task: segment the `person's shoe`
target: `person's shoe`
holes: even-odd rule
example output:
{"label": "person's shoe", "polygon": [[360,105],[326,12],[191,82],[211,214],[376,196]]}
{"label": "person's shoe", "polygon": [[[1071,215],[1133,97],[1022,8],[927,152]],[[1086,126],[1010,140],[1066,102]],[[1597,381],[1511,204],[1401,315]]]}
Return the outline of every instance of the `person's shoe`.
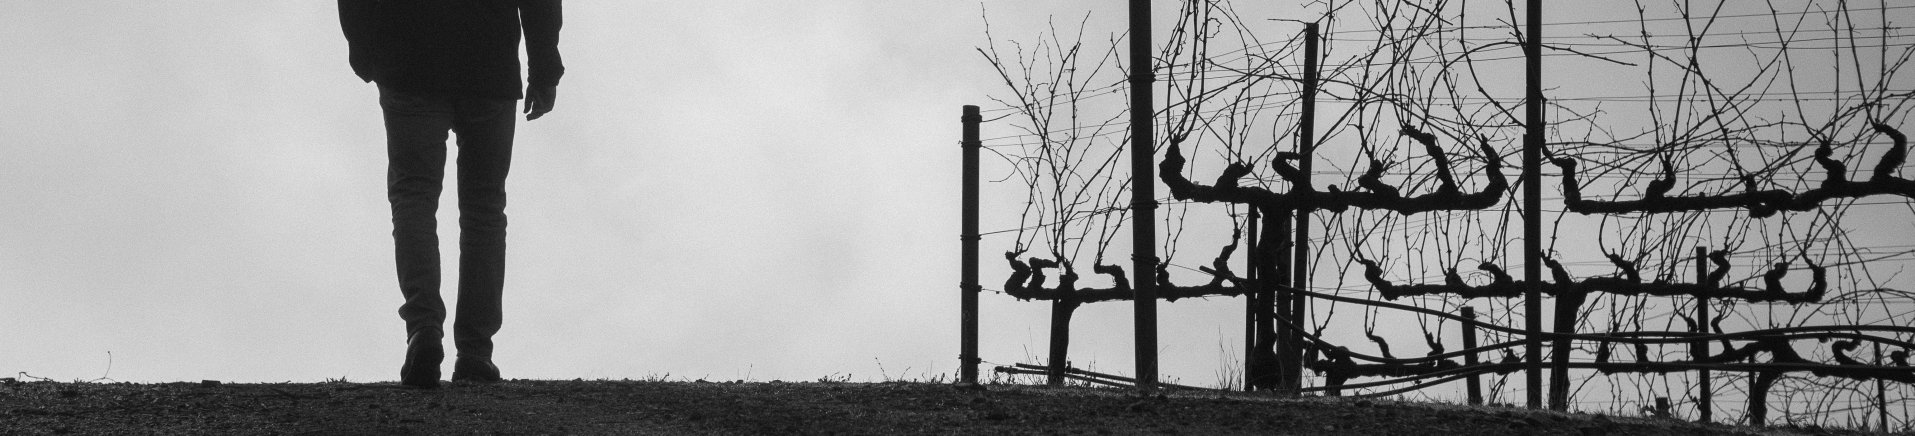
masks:
{"label": "person's shoe", "polygon": [[440,366],[444,357],[442,334],[427,330],[423,330],[415,333],[409,338],[405,361],[401,369],[401,384],[406,386],[429,389],[438,387],[441,373]]}
{"label": "person's shoe", "polygon": [[452,380],[470,382],[497,382],[501,380],[500,372],[497,366],[493,364],[489,358],[461,356],[456,359]]}

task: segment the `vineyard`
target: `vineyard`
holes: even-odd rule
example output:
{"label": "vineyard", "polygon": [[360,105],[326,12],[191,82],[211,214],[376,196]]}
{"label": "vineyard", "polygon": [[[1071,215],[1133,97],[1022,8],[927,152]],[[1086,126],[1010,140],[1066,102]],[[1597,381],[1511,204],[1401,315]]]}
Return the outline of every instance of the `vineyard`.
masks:
{"label": "vineyard", "polygon": [[[1033,38],[1000,39],[989,27],[979,53],[1004,82],[992,105],[966,107],[965,383],[977,381],[978,342],[1016,339],[977,336],[977,297],[1050,306],[1043,360],[998,366],[994,372],[1053,384],[1088,383],[1151,389],[1189,388],[1158,380],[1156,303],[1193,299],[1243,301],[1238,380],[1223,387],[1288,395],[1398,397],[1623,412],[1752,425],[1779,423],[1915,430],[1907,399],[1915,380],[1915,295],[1904,271],[1915,255],[1915,181],[1905,174],[1912,82],[1898,71],[1915,56],[1914,7],[1887,2],[1605,2],[1599,10],[1543,15],[1538,2],[1328,1],[1289,7],[1217,0],[1185,0],[1153,39],[1148,0],[1132,1],[1129,30],[1097,28],[1091,19],[1053,24]],[[1122,377],[1070,366],[1072,337],[1128,335],[1137,342],[1136,372]],[[1082,306],[1133,304],[1137,324],[1073,330],[1072,317]],[[978,216],[1015,215],[1015,227],[979,229]]]}

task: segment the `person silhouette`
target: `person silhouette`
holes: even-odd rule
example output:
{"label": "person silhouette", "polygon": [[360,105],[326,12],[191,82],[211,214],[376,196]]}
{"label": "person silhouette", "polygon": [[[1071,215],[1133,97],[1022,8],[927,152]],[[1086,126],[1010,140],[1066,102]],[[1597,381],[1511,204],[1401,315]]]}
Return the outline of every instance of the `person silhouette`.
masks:
{"label": "person silhouette", "polygon": [[[387,191],[391,209],[398,284],[404,300],[398,311],[407,328],[407,348],[399,379],[404,386],[435,389],[439,384],[446,310],[441,294],[436,214],[443,181],[448,131],[456,133],[460,253],[454,343],[458,354],[451,380],[482,382],[500,381],[499,368],[494,364],[492,336],[500,329],[505,258],[506,196],[504,185],[511,159],[516,101],[523,98],[526,121],[537,120],[552,110],[563,67],[557,46],[562,20],[560,0],[338,0],[341,27],[348,42],[350,67],[361,80],[376,83],[384,120],[388,158]],[[528,69],[521,93],[519,46],[523,34]]]}

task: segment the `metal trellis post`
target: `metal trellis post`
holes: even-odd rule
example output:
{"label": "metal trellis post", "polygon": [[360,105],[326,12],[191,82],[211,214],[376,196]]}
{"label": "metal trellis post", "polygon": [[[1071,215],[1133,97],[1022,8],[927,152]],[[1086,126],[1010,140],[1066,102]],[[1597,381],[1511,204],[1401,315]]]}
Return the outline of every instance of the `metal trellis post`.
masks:
{"label": "metal trellis post", "polygon": [[[1476,315],[1473,307],[1465,306],[1460,308],[1461,314],[1465,319],[1461,324],[1463,346],[1465,350],[1472,349],[1477,346],[1476,327],[1475,323]],[[1481,405],[1483,401],[1478,376],[1473,374],[1467,377],[1466,387],[1468,404],[1473,405]],[[1473,367],[1479,363],[1477,353],[1471,352],[1464,355],[1465,367]]]}
{"label": "metal trellis post", "polygon": [[[1695,247],[1697,283],[1700,294],[1696,296],[1696,332],[1707,335],[1710,318],[1708,294],[1715,287],[1708,282],[1707,251],[1706,247]],[[1711,372],[1706,366],[1699,370],[1698,397],[1699,422],[1712,422],[1712,391]],[[1707,363],[1710,353],[1708,341],[1700,340],[1692,342],[1692,358],[1698,363]]]}
{"label": "metal trellis post", "polygon": [[1295,303],[1302,296],[1279,288],[1293,283],[1294,237],[1293,225],[1295,221],[1294,213],[1289,210],[1276,210],[1268,215],[1273,223],[1266,229],[1275,240],[1272,248],[1268,248],[1273,254],[1269,260],[1273,268],[1265,279],[1276,286],[1265,289],[1280,289],[1267,295],[1274,295],[1273,316],[1286,322],[1272,322],[1273,330],[1265,332],[1273,336],[1266,342],[1274,342],[1274,364],[1266,369],[1274,372],[1268,375],[1273,390],[1282,395],[1295,395],[1300,392],[1292,385],[1290,375],[1294,372],[1300,375],[1298,346],[1292,338],[1295,332],[1289,326],[1299,321],[1293,310]]}
{"label": "metal trellis post", "polygon": [[1156,283],[1154,174],[1152,166],[1154,158],[1154,129],[1152,124],[1154,111],[1152,77],[1154,64],[1151,43],[1150,0],[1131,0],[1128,7],[1130,40],[1129,45],[1131,102],[1130,113],[1131,130],[1133,261],[1133,270],[1136,385],[1139,390],[1149,392],[1156,388],[1158,374],[1156,349],[1157,343]]}
{"label": "metal trellis post", "polygon": [[[1879,413],[1879,420],[1880,432],[1885,434],[1889,432],[1889,415],[1886,398],[1885,389],[1885,384],[1883,378],[1878,377],[1874,379],[1876,391],[1876,403]],[[1874,364],[1878,366],[1885,366],[1880,342],[1873,342],[1874,354]]]}
{"label": "metal trellis post", "polygon": [[1261,380],[1258,376],[1257,350],[1260,328],[1260,307],[1267,307],[1269,302],[1264,300],[1263,288],[1259,280],[1262,258],[1260,251],[1259,229],[1261,222],[1261,216],[1257,207],[1250,205],[1246,225],[1248,229],[1246,260],[1247,281],[1249,286],[1245,293],[1245,335],[1243,385],[1244,391],[1252,391],[1258,389],[1254,381]]}
{"label": "metal trellis post", "polygon": [[981,289],[978,283],[978,245],[980,237],[978,229],[979,199],[979,152],[981,145],[978,131],[982,120],[978,105],[965,105],[962,109],[962,143],[963,157],[961,279],[961,341],[959,386],[977,386],[978,346],[978,299]]}

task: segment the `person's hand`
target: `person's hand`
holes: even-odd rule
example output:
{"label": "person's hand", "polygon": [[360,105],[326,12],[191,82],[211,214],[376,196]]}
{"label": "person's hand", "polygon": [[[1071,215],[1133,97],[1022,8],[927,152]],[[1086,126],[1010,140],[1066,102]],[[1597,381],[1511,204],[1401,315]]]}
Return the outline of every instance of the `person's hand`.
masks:
{"label": "person's hand", "polygon": [[556,98],[556,86],[541,87],[537,86],[528,86],[525,92],[525,100],[523,112],[526,116],[526,121],[537,120],[553,109]]}

